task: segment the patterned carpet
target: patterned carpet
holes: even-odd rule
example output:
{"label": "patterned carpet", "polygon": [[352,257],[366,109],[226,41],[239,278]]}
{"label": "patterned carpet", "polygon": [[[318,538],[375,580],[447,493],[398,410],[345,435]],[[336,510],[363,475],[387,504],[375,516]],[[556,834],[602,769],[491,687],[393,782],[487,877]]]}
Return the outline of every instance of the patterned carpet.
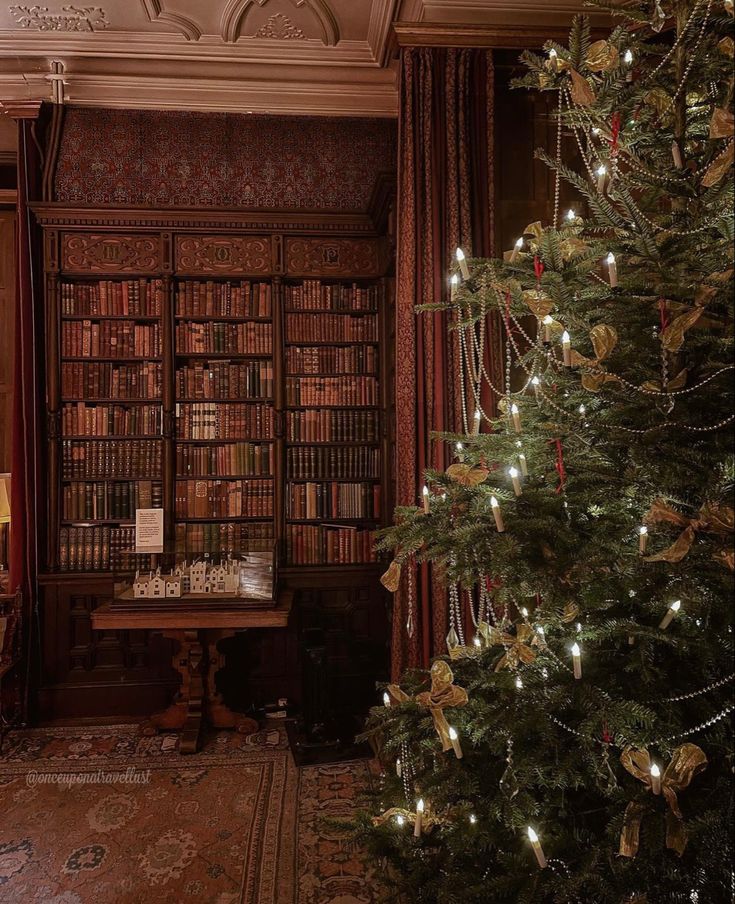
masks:
{"label": "patterned carpet", "polygon": [[345,834],[324,823],[328,819],[350,818],[360,793],[372,776],[366,761],[296,769],[281,726],[276,725],[248,738],[225,731],[212,736],[198,755],[180,757],[176,735],[141,738],[134,726],[79,729],[40,729],[13,733],[6,739],[0,764],[0,900],[5,904],[127,904],[196,904],[374,904],[372,873]]}

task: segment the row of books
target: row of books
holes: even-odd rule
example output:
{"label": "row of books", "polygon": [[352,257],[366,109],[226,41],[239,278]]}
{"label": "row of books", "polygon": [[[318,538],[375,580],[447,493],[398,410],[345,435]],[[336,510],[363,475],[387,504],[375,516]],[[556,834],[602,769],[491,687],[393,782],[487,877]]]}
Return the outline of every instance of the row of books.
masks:
{"label": "row of books", "polygon": [[273,473],[273,444],[256,444],[245,442],[238,442],[215,446],[176,445],[176,462],[178,476],[257,475],[268,476]]}
{"label": "row of books", "polygon": [[61,347],[62,356],[77,357],[97,357],[142,358],[159,357],[161,349],[161,335],[159,323],[139,323],[132,320],[105,320],[101,321],[79,320],[63,322],[62,326]]}
{"label": "row of books", "polygon": [[135,547],[135,527],[127,527],[85,526],[83,527],[61,527],[59,534],[59,563],[61,571],[88,571],[119,570],[125,567],[135,567],[134,559],[124,554]]}
{"label": "row of books", "polygon": [[62,475],[64,479],[95,478],[137,478],[158,477],[161,471],[162,459],[162,445],[160,441],[130,439],[132,440],[82,441],[62,440]]}
{"label": "row of books", "polygon": [[118,281],[106,280],[91,282],[61,283],[61,305],[62,315],[71,316],[87,315],[112,316],[138,315],[143,316],[160,316],[163,308],[164,288],[162,280],[141,278]]}
{"label": "row of books", "polygon": [[315,406],[361,406],[378,404],[378,385],[376,377],[343,375],[331,377],[286,377],[286,397],[288,405]]}
{"label": "row of books", "polygon": [[288,518],[300,520],[341,519],[379,519],[381,512],[381,489],[379,484],[365,483],[309,483],[302,484],[290,484],[288,498]]}
{"label": "row of books", "polygon": [[199,354],[272,354],[273,337],[272,324],[249,321],[245,322],[179,322],[176,326],[176,349],[178,353]]}
{"label": "row of books", "polygon": [[62,433],[67,436],[83,436],[102,437],[110,435],[127,436],[153,436],[161,434],[162,424],[162,406],[155,404],[144,404],[128,406],[112,405],[88,405],[81,401],[74,403],[65,403],[62,408]]}
{"label": "row of books", "polygon": [[297,310],[356,311],[377,311],[381,290],[379,285],[368,286],[336,284],[325,284],[318,280],[305,280],[299,285],[287,285],[285,299],[287,308]]}
{"label": "row of books", "polygon": [[344,478],[379,478],[380,457],[379,448],[365,446],[349,446],[345,447],[334,445],[322,447],[296,447],[287,449],[287,472],[289,477],[298,479],[313,478],[339,479]]}
{"label": "row of books", "polygon": [[303,525],[287,525],[287,558],[293,565],[328,564],[356,564],[376,561],[376,556],[373,548],[375,539],[373,532],[342,527]]}
{"label": "row of books", "polygon": [[68,398],[125,400],[160,398],[162,382],[162,368],[160,363],[121,364],[74,362],[64,362],[61,366],[61,375],[62,395]]}
{"label": "row of books", "polygon": [[176,417],[177,437],[181,439],[198,440],[257,439],[264,440],[273,438],[273,410],[271,405],[225,403],[180,403],[176,405]]}
{"label": "row of books", "polygon": [[252,283],[248,281],[233,282],[195,281],[189,280],[178,284],[176,294],[176,315],[181,316],[214,316],[267,318],[272,316],[272,288],[270,283]]}
{"label": "row of books", "polygon": [[341,442],[376,442],[379,438],[379,423],[377,411],[358,411],[319,409],[286,413],[287,441],[294,442],[343,443]]}
{"label": "row of books", "polygon": [[273,517],[273,485],[271,480],[176,480],[175,514],[177,518]]}
{"label": "row of books", "polygon": [[175,525],[175,537],[177,554],[183,558],[209,556],[216,558],[222,555],[235,555],[241,552],[258,548],[267,549],[273,543],[274,527],[272,520],[262,522],[234,523],[236,522],[195,524],[191,523],[179,523]]}
{"label": "row of books", "polygon": [[227,361],[188,364],[176,370],[176,391],[178,397],[202,399],[217,398],[239,398],[266,399],[274,397],[274,371],[272,361],[251,361],[244,363],[235,363]]}
{"label": "row of books", "polygon": [[375,374],[377,369],[377,348],[371,345],[348,347],[322,347],[292,346],[287,348],[286,360],[288,373],[295,374]]}
{"label": "row of books", "polygon": [[159,508],[163,506],[162,485],[159,481],[141,480],[99,483],[95,482],[73,482],[63,487],[62,504],[62,518],[67,521],[90,520],[134,520],[136,508]]}
{"label": "row of books", "polygon": [[310,342],[363,341],[376,341],[378,336],[378,323],[376,315],[347,316],[343,314],[322,313],[300,314],[286,314],[286,334],[288,342]]}

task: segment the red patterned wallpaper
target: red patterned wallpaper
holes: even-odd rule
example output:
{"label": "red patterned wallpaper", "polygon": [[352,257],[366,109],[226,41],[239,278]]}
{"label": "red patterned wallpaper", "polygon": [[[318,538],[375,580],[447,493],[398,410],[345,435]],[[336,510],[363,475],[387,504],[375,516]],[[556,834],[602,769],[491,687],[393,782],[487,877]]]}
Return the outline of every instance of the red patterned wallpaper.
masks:
{"label": "red patterned wallpaper", "polygon": [[128,205],[158,207],[241,207],[253,209],[365,212],[378,173],[396,169],[396,123],[385,119],[294,117],[165,111],[142,111],[69,108],[66,113],[55,181],[55,201],[84,205]]}

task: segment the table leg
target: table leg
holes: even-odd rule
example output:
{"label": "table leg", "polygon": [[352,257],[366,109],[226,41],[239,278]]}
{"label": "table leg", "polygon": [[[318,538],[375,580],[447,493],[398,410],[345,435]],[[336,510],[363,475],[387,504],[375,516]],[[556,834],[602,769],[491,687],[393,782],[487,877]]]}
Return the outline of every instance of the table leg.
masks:
{"label": "table leg", "polygon": [[178,645],[172,659],[173,668],[181,675],[181,686],[175,699],[167,709],[155,714],[141,726],[143,734],[151,736],[159,730],[179,730],[181,734],[180,741],[180,753],[193,753],[198,749],[201,726],[204,691],[204,683],[201,669],[203,654],[202,644],[196,630],[167,630],[162,633]]}
{"label": "table leg", "polygon": [[222,696],[217,690],[216,683],[216,674],[226,666],[226,655],[218,649],[218,645],[221,640],[234,636],[235,631],[226,629],[207,629],[208,665],[208,671],[205,706],[207,718],[211,725],[216,728],[233,728],[243,734],[252,734],[260,730],[257,721],[242,714],[233,711],[224,702]]}

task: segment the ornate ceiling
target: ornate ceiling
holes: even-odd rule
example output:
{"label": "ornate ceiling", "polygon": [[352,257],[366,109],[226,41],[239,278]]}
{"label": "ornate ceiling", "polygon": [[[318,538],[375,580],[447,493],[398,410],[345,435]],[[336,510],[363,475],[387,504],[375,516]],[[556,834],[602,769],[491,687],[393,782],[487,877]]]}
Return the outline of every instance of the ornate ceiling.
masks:
{"label": "ornate ceiling", "polygon": [[557,23],[582,7],[582,0],[253,0],[97,0],[99,5],[71,5],[68,0],[43,0],[48,5],[12,4],[0,6],[0,100],[62,96],[71,105],[284,113],[394,116],[397,108],[396,73],[392,24],[397,21],[424,23],[514,27]]}

